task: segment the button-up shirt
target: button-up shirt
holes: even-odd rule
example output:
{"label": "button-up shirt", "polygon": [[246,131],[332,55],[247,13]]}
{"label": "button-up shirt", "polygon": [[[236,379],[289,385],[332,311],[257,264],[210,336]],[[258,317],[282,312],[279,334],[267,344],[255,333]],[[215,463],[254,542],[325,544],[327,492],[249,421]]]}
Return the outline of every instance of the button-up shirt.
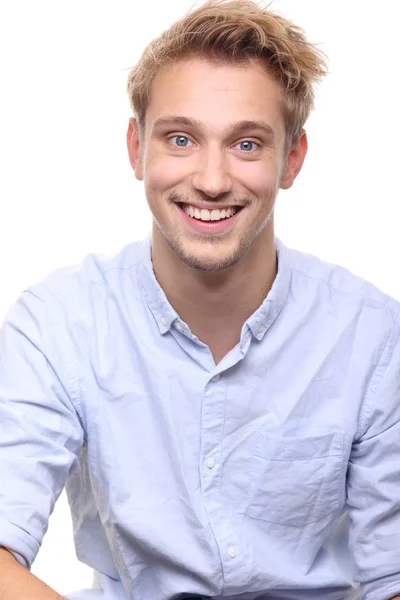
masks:
{"label": "button-up shirt", "polygon": [[113,258],[90,254],[79,266],[57,270],[40,283],[25,290],[8,312],[0,337],[0,542],[28,569],[36,557],[55,503],[65,485],[72,514],[77,557],[95,571],[94,589],[68,594],[69,600],[173,600],[186,593],[218,598],[293,600],[343,600],[351,597],[360,587],[364,600],[383,600],[400,592],[400,390],[399,303],[343,268],[289,248],[276,238],[278,269],[272,288],[262,304],[243,325],[239,343],[216,365],[208,346],[194,335],[169,302],[152,272],[151,238],[127,245]]}

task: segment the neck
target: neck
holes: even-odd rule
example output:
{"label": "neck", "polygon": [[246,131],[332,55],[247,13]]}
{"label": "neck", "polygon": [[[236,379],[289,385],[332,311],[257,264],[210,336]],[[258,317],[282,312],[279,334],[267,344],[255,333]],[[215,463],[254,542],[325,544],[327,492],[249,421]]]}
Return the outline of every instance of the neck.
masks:
{"label": "neck", "polygon": [[272,287],[277,271],[273,223],[271,219],[265,229],[238,263],[222,271],[216,272],[201,271],[188,266],[173,251],[158,228],[153,227],[152,248],[153,267],[156,278],[174,309],[197,337],[209,346],[217,363],[240,339],[240,335],[243,324],[259,307]]}

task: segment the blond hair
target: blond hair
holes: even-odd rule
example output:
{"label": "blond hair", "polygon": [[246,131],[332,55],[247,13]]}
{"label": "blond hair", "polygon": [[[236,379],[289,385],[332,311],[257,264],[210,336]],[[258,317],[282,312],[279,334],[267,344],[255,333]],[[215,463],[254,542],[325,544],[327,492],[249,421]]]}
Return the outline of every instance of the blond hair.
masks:
{"label": "blond hair", "polygon": [[190,11],[146,47],[138,63],[131,69],[128,79],[127,89],[131,106],[140,128],[143,132],[151,84],[158,71],[165,65],[192,58],[204,58],[214,62],[227,62],[242,65],[257,59],[283,88],[283,114],[286,132],[286,145],[289,149],[298,141],[305,123],[314,105],[314,86],[326,73],[325,55],[305,39],[304,31],[283,17],[249,0],[209,0],[195,10]]}

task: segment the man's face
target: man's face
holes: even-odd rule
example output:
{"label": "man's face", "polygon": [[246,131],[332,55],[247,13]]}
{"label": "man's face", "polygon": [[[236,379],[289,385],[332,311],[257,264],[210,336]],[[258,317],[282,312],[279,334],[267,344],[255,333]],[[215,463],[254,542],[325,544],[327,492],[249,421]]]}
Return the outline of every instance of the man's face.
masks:
{"label": "man's face", "polygon": [[137,178],[144,181],[146,195],[154,220],[156,235],[160,235],[186,264],[201,270],[215,271],[235,265],[251,247],[255,252],[268,235],[273,236],[272,213],[278,189],[290,187],[300,168],[306,152],[306,135],[286,157],[284,153],[285,133],[282,109],[282,91],[276,82],[255,62],[243,67],[229,64],[215,65],[200,58],[161,68],[152,84],[143,137],[138,135],[135,120],[130,121],[127,138],[130,159]]}

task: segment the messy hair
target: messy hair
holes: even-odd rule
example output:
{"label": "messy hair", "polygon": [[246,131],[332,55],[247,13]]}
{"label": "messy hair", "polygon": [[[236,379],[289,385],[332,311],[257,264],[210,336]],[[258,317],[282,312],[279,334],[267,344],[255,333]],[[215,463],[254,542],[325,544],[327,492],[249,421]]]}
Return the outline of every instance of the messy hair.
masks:
{"label": "messy hair", "polygon": [[278,14],[260,6],[251,0],[208,0],[200,7],[187,13],[145,48],[139,62],[130,70],[127,86],[130,103],[140,130],[144,131],[145,115],[149,101],[151,83],[159,70],[166,65],[193,58],[203,58],[215,63],[227,63],[244,65],[256,60],[280,84],[283,91],[283,113],[286,135],[286,147],[290,148],[297,143],[305,123],[314,107],[314,86],[326,73],[325,55],[313,45],[306,40],[303,30]]}

